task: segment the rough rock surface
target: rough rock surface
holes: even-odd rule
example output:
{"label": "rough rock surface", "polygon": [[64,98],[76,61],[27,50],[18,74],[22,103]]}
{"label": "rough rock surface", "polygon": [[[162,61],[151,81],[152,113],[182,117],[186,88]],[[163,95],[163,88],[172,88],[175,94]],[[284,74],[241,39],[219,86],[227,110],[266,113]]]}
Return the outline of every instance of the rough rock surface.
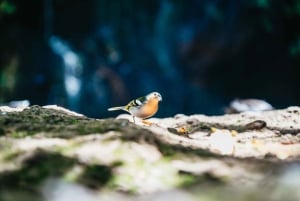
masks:
{"label": "rough rock surface", "polygon": [[183,200],[300,200],[300,194],[298,190],[300,183],[300,107],[292,107],[282,110],[277,110],[255,113],[245,113],[220,116],[211,116],[197,115],[187,116],[180,114],[170,118],[159,119],[155,118],[148,120],[151,124],[140,122],[133,124],[129,115],[121,115],[115,119],[92,119],[57,106],[34,106],[24,109],[15,109],[7,107],[0,107],[0,200],[50,200],[54,201],[73,200],[168,200],[172,199]]}

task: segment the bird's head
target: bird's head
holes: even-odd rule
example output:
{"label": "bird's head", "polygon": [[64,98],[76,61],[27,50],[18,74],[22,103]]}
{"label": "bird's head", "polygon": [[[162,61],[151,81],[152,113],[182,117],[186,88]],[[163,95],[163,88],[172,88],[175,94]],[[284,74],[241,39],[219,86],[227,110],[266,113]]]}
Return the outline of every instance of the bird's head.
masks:
{"label": "bird's head", "polygon": [[146,97],[147,100],[153,99],[157,99],[158,101],[162,101],[162,97],[160,93],[156,92],[151,92],[153,93],[149,93]]}

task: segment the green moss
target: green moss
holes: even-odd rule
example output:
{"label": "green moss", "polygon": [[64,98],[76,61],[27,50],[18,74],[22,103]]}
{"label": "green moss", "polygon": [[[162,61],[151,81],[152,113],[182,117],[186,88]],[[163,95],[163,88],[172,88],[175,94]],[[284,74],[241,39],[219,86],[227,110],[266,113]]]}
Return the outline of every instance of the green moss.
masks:
{"label": "green moss", "polygon": [[14,131],[10,133],[10,136],[14,138],[23,138],[27,136],[28,136],[32,135],[25,131]]}
{"label": "green moss", "polygon": [[70,168],[77,162],[73,159],[65,157],[59,154],[52,153],[48,153],[44,151],[38,150],[33,155],[23,162],[19,170],[15,171],[2,172],[0,175],[0,187],[3,188],[14,187],[33,188],[46,178],[50,176],[60,176],[66,172]]}
{"label": "green moss", "polygon": [[4,150],[6,151],[1,151],[1,159],[4,161],[10,161],[14,159],[19,156],[22,152],[23,151],[19,151],[8,149]]}
{"label": "green moss", "polygon": [[195,175],[190,173],[184,172],[179,172],[178,179],[178,183],[177,187],[184,188],[193,187],[191,186],[198,185],[215,185],[216,187],[219,186],[226,184],[226,180],[225,179],[221,177],[217,177],[210,173],[204,173],[199,175]]}
{"label": "green moss", "polygon": [[99,165],[89,165],[91,166],[87,166],[84,171],[80,176],[78,179],[78,182],[87,186],[91,188],[97,188],[101,187],[105,185],[109,182],[112,177],[112,170],[109,166]]}
{"label": "green moss", "polygon": [[181,146],[180,144],[176,145],[172,145],[166,144],[161,143],[158,147],[160,151],[164,156],[165,157],[171,158],[176,156],[178,153],[187,155],[188,156],[192,156],[192,155],[204,157],[220,157],[220,156],[209,151],[204,149],[195,149],[188,147]]}
{"label": "green moss", "polygon": [[127,120],[122,120],[110,119],[100,120],[92,119],[82,116],[79,117],[70,115],[62,111],[51,109],[43,108],[39,106],[33,106],[26,109],[21,112],[9,112],[4,114],[0,116],[0,135],[5,135],[18,138],[23,137],[35,135],[37,133],[44,133],[45,137],[58,137],[69,138],[78,135],[82,135],[94,133],[102,133],[113,130],[116,131],[120,131],[126,129],[125,127],[129,125]]}
{"label": "green moss", "polygon": [[196,176],[195,176],[191,174],[180,174],[179,177],[178,185],[176,186],[181,187],[188,187],[196,183],[197,179]]}
{"label": "green moss", "polygon": [[41,193],[32,191],[27,191],[23,189],[0,189],[0,200],[3,201],[41,201],[45,200],[44,196],[41,195]]}
{"label": "green moss", "polygon": [[[96,164],[89,165],[81,164],[75,159],[67,157],[57,153],[48,152],[40,150],[37,150],[27,159],[22,162],[19,169],[0,173],[0,189],[16,189],[20,188],[24,190],[36,191],[41,183],[46,179],[52,177],[62,178],[72,182],[77,182],[86,186],[93,189],[105,186],[111,179],[113,175],[112,169],[116,166],[122,164],[117,162],[111,166],[100,165]],[[2,159],[9,160],[10,158],[14,158],[20,154],[15,152],[11,152],[6,154],[6,156]],[[79,174],[75,167],[80,168]],[[71,176],[71,174],[72,170],[73,172]]]}
{"label": "green moss", "polygon": [[163,145],[159,146],[159,149],[162,154],[166,157],[170,156],[174,156],[176,153],[176,149],[175,151],[174,147],[171,146],[166,144],[161,144]]}
{"label": "green moss", "polygon": [[0,136],[1,136],[5,135],[5,131],[4,128],[0,127]]}
{"label": "green moss", "polygon": [[134,194],[138,192],[138,187],[135,183],[135,179],[134,176],[127,174],[121,174],[119,175],[115,175],[112,179],[108,184],[108,188],[113,189],[118,189],[124,191],[128,192],[126,193]]}

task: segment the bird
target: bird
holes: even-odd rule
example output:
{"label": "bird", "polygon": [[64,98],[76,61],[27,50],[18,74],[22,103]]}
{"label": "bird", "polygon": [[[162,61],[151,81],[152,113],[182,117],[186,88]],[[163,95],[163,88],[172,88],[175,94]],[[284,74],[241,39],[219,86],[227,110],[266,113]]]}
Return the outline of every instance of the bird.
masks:
{"label": "bird", "polygon": [[162,101],[162,97],[160,93],[156,92],[152,92],[144,96],[140,97],[129,102],[127,105],[108,108],[108,111],[112,111],[121,110],[125,111],[131,114],[133,118],[133,122],[135,123],[135,117],[137,117],[143,119],[143,120],[152,116],[155,115],[158,110],[159,106],[159,102]]}

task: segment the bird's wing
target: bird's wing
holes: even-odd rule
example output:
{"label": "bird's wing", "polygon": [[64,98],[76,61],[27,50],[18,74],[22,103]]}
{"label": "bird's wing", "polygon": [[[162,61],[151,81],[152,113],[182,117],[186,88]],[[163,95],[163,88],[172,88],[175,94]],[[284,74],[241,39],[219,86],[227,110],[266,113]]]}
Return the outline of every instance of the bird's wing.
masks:
{"label": "bird's wing", "polygon": [[135,99],[128,103],[128,105],[124,108],[128,111],[130,110],[128,109],[132,107],[136,107],[138,108],[143,105],[147,102],[147,100],[145,96],[141,97],[140,97],[136,99]]}
{"label": "bird's wing", "polygon": [[147,101],[146,96],[142,96],[144,97],[140,97],[134,100],[134,101],[136,105],[141,105],[146,103]]}

